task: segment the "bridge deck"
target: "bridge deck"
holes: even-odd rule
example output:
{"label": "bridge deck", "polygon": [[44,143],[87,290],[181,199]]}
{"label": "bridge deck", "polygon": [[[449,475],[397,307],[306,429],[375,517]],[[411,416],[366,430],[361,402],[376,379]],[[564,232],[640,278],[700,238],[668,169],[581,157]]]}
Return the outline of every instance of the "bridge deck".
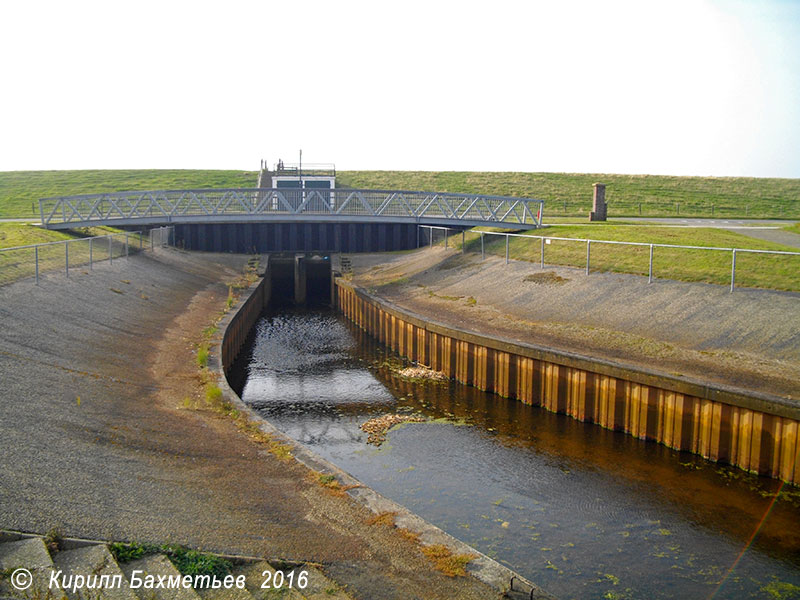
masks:
{"label": "bridge deck", "polygon": [[497,196],[427,192],[337,189],[333,190],[253,189],[224,189],[136,191],[49,198],[40,200],[40,212],[43,225],[50,229],[63,229],[82,226],[103,225],[119,226],[206,223],[273,222],[304,223],[325,222],[372,223],[400,223],[467,227],[491,225],[521,229],[531,229],[541,226],[543,200]]}

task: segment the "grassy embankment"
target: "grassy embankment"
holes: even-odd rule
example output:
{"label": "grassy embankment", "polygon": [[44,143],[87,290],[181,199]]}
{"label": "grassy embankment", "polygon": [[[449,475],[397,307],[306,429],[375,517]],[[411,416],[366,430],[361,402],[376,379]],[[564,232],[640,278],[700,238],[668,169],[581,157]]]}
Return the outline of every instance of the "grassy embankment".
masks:
{"label": "grassy embankment", "polygon": [[[88,237],[116,234],[110,246],[110,250],[114,259],[125,256],[125,232],[109,227],[89,227],[66,231],[45,230],[29,223],[14,223],[0,223],[0,249],[73,240],[69,245],[69,261],[70,267],[86,266],[90,261],[90,249]],[[0,285],[28,277],[33,277],[35,272],[35,253],[31,247],[0,252]],[[38,252],[39,273],[57,270],[63,270],[66,262],[64,244],[59,243],[39,247]],[[91,252],[91,259],[95,262],[109,259],[109,245],[107,239],[93,241]],[[140,244],[144,247],[149,243],[146,236],[140,240],[140,236],[130,233],[128,237],[129,251],[134,253]]]}
{"label": "grassy embankment", "polygon": [[[707,228],[682,228],[639,225],[596,224],[591,226],[553,226],[541,231],[532,231],[527,234],[577,239],[605,240],[728,248],[743,248],[797,252],[798,249],[752,238],[730,231]],[[720,251],[654,248],[654,277],[658,278],[724,284],[730,284],[731,266],[731,252]],[[800,256],[765,255],[737,252],[736,285],[743,287],[757,287],[782,290],[800,291]],[[602,244],[591,244],[591,272],[609,271],[648,275],[649,247]],[[545,264],[584,267],[586,263],[586,243],[554,240],[545,245]],[[528,240],[511,237],[509,245],[509,258],[540,263],[541,243],[539,239]],[[484,236],[486,254],[505,256],[505,240],[503,236]],[[474,230],[466,233],[467,251],[480,253],[480,234]],[[450,240],[454,247],[461,248],[461,235],[456,235]]]}
{"label": "grassy embankment", "polygon": [[352,171],[337,172],[337,185],[342,187],[476,193],[529,197],[545,200],[545,218],[557,216],[575,216],[588,217],[592,200],[592,183],[605,182],[610,216],[800,218],[800,179],[732,177],[689,177],[642,175],[548,173]]}
{"label": "grassy embankment", "polygon": [[38,217],[38,200],[46,197],[135,190],[156,190],[197,188],[256,187],[258,172],[223,170],[73,170],[69,171],[20,171],[0,172],[0,218],[15,218]]}
{"label": "grassy embankment", "polygon": [[[545,216],[587,216],[591,206],[592,184],[599,181],[607,184],[607,198],[610,216],[671,216],[779,218],[800,218],[800,179],[687,177],[640,175],[544,173],[484,172],[355,171],[338,171],[337,187],[420,190],[447,192],[466,192],[539,198],[545,200]],[[86,170],[82,171],[32,171],[0,172],[0,218],[37,216],[39,198],[43,197],[130,190],[218,187],[254,187],[257,181],[257,172],[224,170]]]}

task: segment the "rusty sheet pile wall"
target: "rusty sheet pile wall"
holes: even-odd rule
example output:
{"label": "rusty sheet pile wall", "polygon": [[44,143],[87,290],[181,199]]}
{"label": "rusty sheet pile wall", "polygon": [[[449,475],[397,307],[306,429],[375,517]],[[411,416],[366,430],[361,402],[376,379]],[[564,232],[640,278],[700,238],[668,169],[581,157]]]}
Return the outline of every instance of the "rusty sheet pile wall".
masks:
{"label": "rusty sheet pile wall", "polygon": [[340,279],[337,283],[337,306],[346,317],[401,355],[478,388],[615,430],[622,431],[641,439],[656,441],[675,449],[691,452],[712,460],[732,464],[749,471],[795,483],[800,482],[800,467],[797,463],[800,409],[789,401],[771,397],[748,396],[738,391],[712,387],[665,376],[520,343],[500,340],[430,322],[378,299]]}

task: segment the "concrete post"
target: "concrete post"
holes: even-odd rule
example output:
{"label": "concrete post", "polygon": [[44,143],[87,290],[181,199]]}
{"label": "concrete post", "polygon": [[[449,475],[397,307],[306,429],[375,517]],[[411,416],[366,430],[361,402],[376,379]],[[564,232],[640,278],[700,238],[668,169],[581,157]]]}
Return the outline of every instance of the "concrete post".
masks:
{"label": "concrete post", "polygon": [[593,186],[593,209],[590,214],[590,221],[607,221],[607,205],[605,201],[605,184],[599,183],[595,183]]}
{"label": "concrete post", "polygon": [[306,267],[304,259],[304,254],[295,255],[294,272],[295,298],[295,305],[305,305],[307,300],[306,289]]}

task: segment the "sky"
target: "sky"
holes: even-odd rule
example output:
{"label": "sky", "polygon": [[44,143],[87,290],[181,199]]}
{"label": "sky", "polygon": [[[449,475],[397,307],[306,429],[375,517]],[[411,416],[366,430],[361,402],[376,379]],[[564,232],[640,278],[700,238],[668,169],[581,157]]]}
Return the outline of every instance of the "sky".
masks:
{"label": "sky", "polygon": [[4,0],[0,5],[0,109],[0,170],[119,168],[207,168],[257,170],[261,160],[295,162],[302,148],[304,162],[334,162],[339,170],[423,170],[623,173],[800,178],[800,0],[539,1],[290,1],[71,1]]}

